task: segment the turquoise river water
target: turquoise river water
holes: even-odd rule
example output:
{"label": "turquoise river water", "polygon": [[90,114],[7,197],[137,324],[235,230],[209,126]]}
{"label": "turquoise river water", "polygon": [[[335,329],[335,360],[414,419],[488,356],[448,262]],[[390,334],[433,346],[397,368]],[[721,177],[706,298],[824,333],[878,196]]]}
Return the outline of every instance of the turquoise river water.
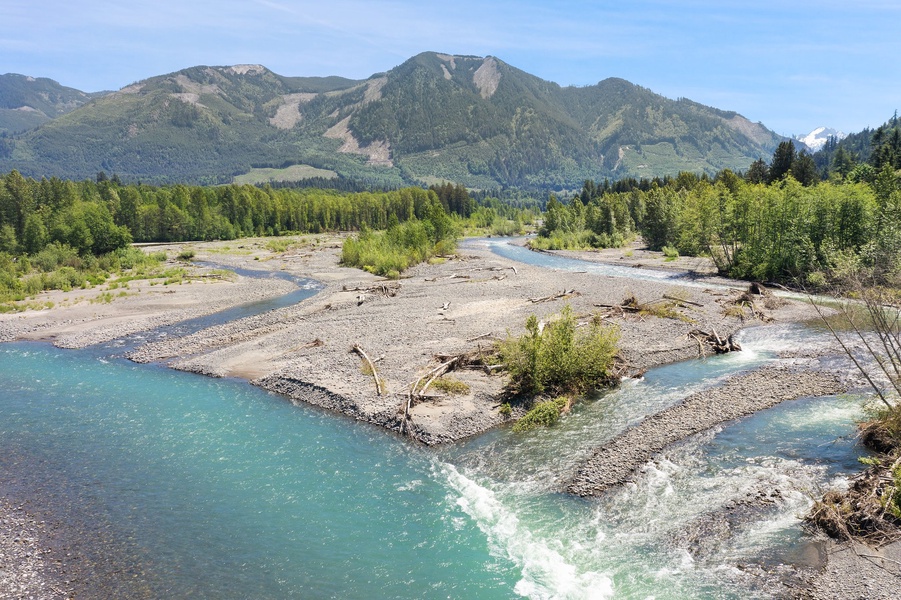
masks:
{"label": "turquoise river water", "polygon": [[[638,480],[594,502],[559,494],[560,482],[592,448],[638,420],[730,374],[773,361],[780,350],[822,343],[819,333],[794,325],[749,329],[742,334],[743,352],[659,368],[580,405],[555,428],[519,436],[503,428],[447,448],[423,449],[376,428],[286,400],[239,381],[207,378],[115,358],[109,350],[63,351],[44,344],[0,344],[0,490],[40,496],[58,518],[79,520],[94,537],[84,542],[87,552],[116,552],[118,568],[127,564],[133,586],[153,598],[266,598],[748,598],[756,595],[739,565],[760,561],[790,560],[808,543],[798,521],[820,489],[858,470],[853,421],[862,414],[859,399],[834,397],[793,401],[683,442],[646,466]],[[688,553],[687,532],[723,507],[772,489],[780,490],[774,505],[737,524],[732,537],[705,542],[703,553]]]}

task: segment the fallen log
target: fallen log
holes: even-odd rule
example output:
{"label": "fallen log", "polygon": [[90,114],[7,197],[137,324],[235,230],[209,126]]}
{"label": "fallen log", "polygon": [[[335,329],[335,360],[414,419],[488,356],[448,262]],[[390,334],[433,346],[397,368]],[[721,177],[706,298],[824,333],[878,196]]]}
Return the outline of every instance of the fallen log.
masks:
{"label": "fallen log", "polygon": [[466,340],[467,344],[475,341],[493,336],[493,332],[490,332],[483,334]]}
{"label": "fallen log", "polygon": [[[453,369],[453,368],[460,359],[460,356],[456,356],[436,367],[418,379],[411,385],[404,408],[400,429],[401,435],[405,431],[407,422],[410,418],[409,413],[415,399],[419,399],[426,398],[425,393],[432,383],[440,376]],[[429,378],[425,385],[419,387],[423,380],[428,377]]]}
{"label": "fallen log", "polygon": [[533,298],[529,298],[529,301],[533,303],[540,303],[581,295],[580,293],[573,290],[564,290],[558,293],[543,297]]}
{"label": "fallen log", "polygon": [[387,283],[379,283],[372,285],[361,285],[350,288],[346,286],[343,286],[343,291],[352,292],[365,292],[382,295],[386,297],[395,297],[400,290],[401,284],[394,282]]}
{"label": "fallen log", "polygon": [[666,294],[662,296],[665,299],[671,300],[680,304],[686,304],[699,307],[703,307],[703,304],[696,302],[676,297]]}
{"label": "fallen log", "polygon": [[376,370],[375,365],[362,348],[356,343],[351,350],[360,355],[370,368],[375,382],[378,396],[383,396],[383,391],[381,381]]}
{"label": "fallen log", "polygon": [[454,273],[448,276],[430,278],[426,278],[425,281],[429,282],[433,282],[445,280],[462,279],[467,280],[471,278],[471,275],[466,275]]}

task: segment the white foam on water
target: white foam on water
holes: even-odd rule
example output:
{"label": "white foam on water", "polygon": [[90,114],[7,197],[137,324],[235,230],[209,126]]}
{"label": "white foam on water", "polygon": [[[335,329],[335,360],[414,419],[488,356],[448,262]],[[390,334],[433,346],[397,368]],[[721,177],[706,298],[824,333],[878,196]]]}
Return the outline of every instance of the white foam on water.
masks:
{"label": "white foam on water", "polygon": [[445,479],[453,492],[452,497],[455,504],[469,516],[486,536],[492,555],[512,561],[521,571],[522,578],[516,583],[514,591],[521,596],[538,600],[577,599],[602,600],[614,597],[612,579],[603,573],[580,569],[565,558],[561,552],[565,542],[559,539],[551,541],[542,539],[522,523],[514,511],[500,500],[495,492],[462,474],[453,465],[441,464],[438,468],[441,477]]}

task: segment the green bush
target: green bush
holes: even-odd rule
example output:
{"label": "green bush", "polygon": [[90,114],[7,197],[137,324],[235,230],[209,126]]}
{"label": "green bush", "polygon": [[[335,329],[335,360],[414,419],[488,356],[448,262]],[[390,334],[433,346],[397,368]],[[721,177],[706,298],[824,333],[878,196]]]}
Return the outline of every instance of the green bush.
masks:
{"label": "green bush", "polygon": [[526,323],[527,333],[517,338],[509,338],[499,344],[499,356],[510,377],[509,388],[515,393],[526,395],[551,394],[578,394],[610,384],[610,368],[617,350],[619,331],[614,327],[606,326],[598,319],[593,319],[588,327],[578,328],[571,307],[566,305],[558,318],[541,328],[535,315],[530,316]]}
{"label": "green bush", "polygon": [[456,232],[449,219],[440,219],[434,215],[428,220],[412,220],[392,225],[386,232],[373,232],[367,228],[362,228],[358,235],[347,239],[343,244],[341,261],[343,265],[361,268],[371,273],[395,279],[405,270],[411,266],[426,261],[432,256],[453,253],[455,245]]}
{"label": "green bush", "polygon": [[30,258],[30,262],[39,269],[46,273],[53,272],[62,266],[66,266],[74,268],[81,268],[82,261],[76,250],[66,245],[55,242],[50,244],[34,255]]}
{"label": "green bush", "polygon": [[523,416],[513,427],[513,431],[517,433],[526,432],[541,427],[549,427],[557,422],[569,403],[569,399],[565,397],[559,397],[552,400],[543,401],[538,403]]}

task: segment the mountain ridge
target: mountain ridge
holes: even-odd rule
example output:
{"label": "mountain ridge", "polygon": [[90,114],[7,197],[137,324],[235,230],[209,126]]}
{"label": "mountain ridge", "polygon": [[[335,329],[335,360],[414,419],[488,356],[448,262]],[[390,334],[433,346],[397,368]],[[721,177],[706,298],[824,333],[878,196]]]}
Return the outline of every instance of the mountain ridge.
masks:
{"label": "mountain ridge", "polygon": [[222,183],[260,167],[278,168],[303,164],[338,176],[394,185],[450,180],[481,188],[508,186],[548,188],[579,185],[586,178],[667,175],[683,170],[714,172],[723,168],[743,169],[758,158],[767,157],[784,138],[734,112],[711,108],[686,99],[671,100],[620,78],[605,78],[594,86],[564,87],[521,70],[497,58],[422,52],[390,70],[359,81],[340,77],[285,77],[259,65],[197,66],[143,80],[111,93],[87,96],[82,104],[9,138],[0,151],[0,170],[18,169],[25,174],[89,178],[101,170],[140,180]]}

